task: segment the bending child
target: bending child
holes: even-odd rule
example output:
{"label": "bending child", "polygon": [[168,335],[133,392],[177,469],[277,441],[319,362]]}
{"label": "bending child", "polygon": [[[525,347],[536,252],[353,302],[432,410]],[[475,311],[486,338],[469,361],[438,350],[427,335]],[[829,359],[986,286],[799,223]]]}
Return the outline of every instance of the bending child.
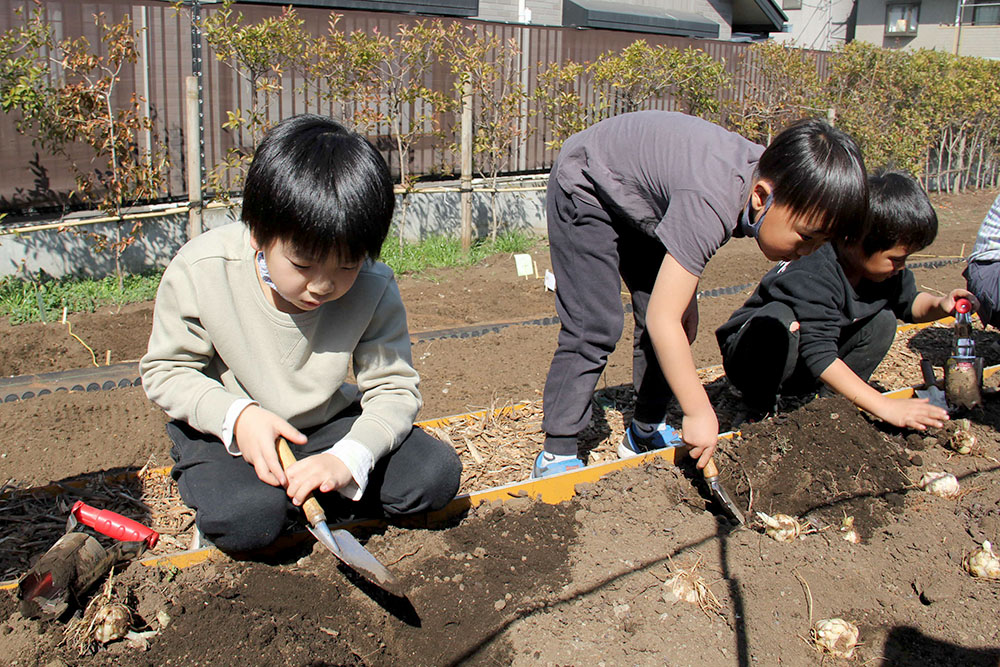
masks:
{"label": "bending child", "polygon": [[833,236],[851,236],[867,205],[864,164],[854,140],[821,121],[804,121],[782,132],[767,149],[707,121],[680,113],[645,111],[611,117],[567,139],[550,174],[547,196],[548,231],[561,329],[544,390],[544,451],[536,457],[532,475],[538,477],[582,466],[576,438],[590,421],[593,391],[623,330],[622,279],[631,293],[634,318],[633,384],[637,394],[634,417],[618,453],[626,456],[679,443],[676,431],[664,422],[670,397],[675,395],[683,412],[681,437],[703,468],[717,445],[718,420],[698,376],[689,346],[697,330],[696,287],[710,257],[733,236],[754,238],[767,258],[790,260],[809,253]]}
{"label": "bending child", "polygon": [[[243,552],[265,547],[277,538],[288,518],[300,516],[299,506],[312,491],[333,517],[399,515],[440,508],[455,496],[462,467],[454,450],[412,425],[421,403],[402,301],[392,271],[377,260],[394,212],[393,187],[385,161],[368,141],[324,116],[304,115],[286,119],[270,130],[255,153],[246,180],[241,224],[225,225],[202,234],[185,245],[166,269],[158,292],[148,350],[140,363],[143,386],[149,398],[173,419],[167,426],[176,463],[172,472],[184,502],[195,510],[199,531],[222,550]],[[275,450],[277,437],[288,439],[299,461],[284,471]],[[352,364],[358,386],[345,382]]]}
{"label": "bending child", "polygon": [[728,380],[740,390],[753,417],[774,412],[777,396],[811,393],[824,385],[882,420],[901,427],[923,430],[929,426],[940,427],[948,417],[947,411],[922,399],[891,399],[869,385],[868,380],[893,343],[898,319],[908,322],[924,322],[942,318],[952,312],[958,297],[975,298],[965,289],[956,289],[942,298],[917,290],[912,272],[904,267],[908,257],[931,244],[937,234],[937,216],[922,186],[909,174],[887,171],[869,177],[869,204],[865,237],[858,241],[837,240],[798,262],[779,264],[766,274],[750,298],[716,333]]}

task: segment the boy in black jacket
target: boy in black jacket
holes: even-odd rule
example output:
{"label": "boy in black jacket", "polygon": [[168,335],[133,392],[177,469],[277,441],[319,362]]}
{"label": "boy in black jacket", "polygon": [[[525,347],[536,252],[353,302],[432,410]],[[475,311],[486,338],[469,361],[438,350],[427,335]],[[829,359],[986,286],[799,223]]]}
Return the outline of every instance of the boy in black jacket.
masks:
{"label": "boy in black jacket", "polygon": [[877,417],[896,426],[922,430],[930,426],[940,427],[948,417],[947,412],[923,399],[889,399],[866,382],[892,345],[898,318],[908,322],[927,322],[951,314],[958,298],[965,297],[978,304],[969,291],[960,288],[941,298],[917,290],[912,272],[905,268],[907,257],[931,244],[937,233],[937,216],[920,184],[908,174],[889,171],[869,176],[869,205],[866,236],[856,243],[834,242],[795,262],[781,262],[766,274],[749,300],[716,332],[728,378],[741,392],[752,414],[759,416],[773,411],[778,394],[793,395],[815,391],[821,383]]}

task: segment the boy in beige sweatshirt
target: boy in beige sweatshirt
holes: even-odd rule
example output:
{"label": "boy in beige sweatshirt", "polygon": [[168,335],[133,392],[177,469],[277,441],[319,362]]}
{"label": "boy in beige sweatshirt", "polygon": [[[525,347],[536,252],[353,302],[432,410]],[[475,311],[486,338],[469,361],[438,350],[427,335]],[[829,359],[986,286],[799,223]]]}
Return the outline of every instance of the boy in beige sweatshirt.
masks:
{"label": "boy in beige sweatshirt", "polygon": [[[376,260],[392,219],[394,196],[387,164],[368,141],[324,116],[302,115],[282,121],[267,134],[256,152],[246,177],[241,224],[229,224],[200,235],[184,246],[166,269],[158,292],[149,347],[139,366],[147,396],[173,419],[167,426],[176,463],[172,472],[184,501],[197,511],[196,522],[202,534],[223,550],[245,552],[270,545],[311,491],[334,517],[400,515],[441,508],[456,495],[462,467],[453,449],[412,425],[421,404],[418,375],[412,366],[405,311],[391,269]],[[274,444],[279,436],[288,440],[299,461],[283,471]],[[345,382],[352,364],[357,386]]]}

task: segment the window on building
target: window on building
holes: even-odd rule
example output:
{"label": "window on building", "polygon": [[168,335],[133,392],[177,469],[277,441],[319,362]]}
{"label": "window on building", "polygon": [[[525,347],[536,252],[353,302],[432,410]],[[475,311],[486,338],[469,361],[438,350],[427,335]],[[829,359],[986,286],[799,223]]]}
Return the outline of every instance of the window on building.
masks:
{"label": "window on building", "polygon": [[909,36],[916,35],[918,23],[919,3],[909,3],[905,4],[888,4],[886,10],[886,15],[885,34],[888,36]]}
{"label": "window on building", "polygon": [[972,25],[1000,25],[1000,3],[996,0],[970,0],[967,6],[971,5],[972,11]]}

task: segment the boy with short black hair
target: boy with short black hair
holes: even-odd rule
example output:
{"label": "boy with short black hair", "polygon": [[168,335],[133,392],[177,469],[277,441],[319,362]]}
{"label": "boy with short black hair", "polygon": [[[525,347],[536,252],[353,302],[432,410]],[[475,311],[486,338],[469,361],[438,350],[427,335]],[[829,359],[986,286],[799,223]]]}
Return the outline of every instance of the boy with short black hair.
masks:
{"label": "boy with short black hair", "polygon": [[940,298],[917,290],[912,272],[904,267],[908,256],[932,244],[937,232],[937,216],[924,190],[912,175],[888,170],[869,177],[869,204],[865,236],[858,241],[837,240],[804,259],[775,266],[762,280],[751,297],[716,333],[728,379],[741,391],[753,417],[773,412],[778,394],[794,395],[814,392],[822,384],[879,418],[897,426],[922,430],[930,426],[940,427],[948,417],[947,411],[922,399],[890,399],[869,385],[867,380],[889,350],[895,335],[897,318],[907,322],[924,322],[942,318],[954,310],[955,300],[972,294],[959,288]]}
{"label": "boy with short black hair", "polygon": [[[590,421],[592,392],[623,330],[622,279],[631,293],[635,323],[633,381],[637,396],[634,417],[618,453],[624,457],[681,442],[689,446],[700,467],[705,467],[717,444],[718,420],[696,372],[689,345],[697,330],[696,287],[708,259],[733,236],[753,237],[767,258],[789,260],[807,254],[834,235],[852,235],[866,208],[867,195],[864,166],[859,149],[851,138],[820,120],[803,121],[781,133],[767,149],[707,121],[680,113],[645,111],[611,117],[567,139],[550,174],[547,196],[548,229],[561,330],[544,391],[544,450],[535,458],[534,478],[581,467],[577,437]],[[671,394],[677,397],[684,414],[681,437],[664,420]]]}
{"label": "boy with short black hair", "polygon": [[[268,132],[256,152],[247,175],[242,212],[243,221],[206,232],[184,246],[166,269],[157,296],[152,334],[140,367],[146,394],[174,420],[167,425],[176,463],[172,472],[185,503],[195,509],[198,530],[221,549],[245,553],[272,543],[311,491],[334,517],[399,515],[440,508],[455,497],[462,467],[453,449],[412,426],[421,402],[411,357],[405,312],[391,269],[376,260],[390,225],[395,199],[386,162],[368,141],[325,116],[303,115],[284,120]],[[287,438],[300,460],[284,471],[275,450],[277,437]],[[345,382],[352,363],[358,387]]]}

